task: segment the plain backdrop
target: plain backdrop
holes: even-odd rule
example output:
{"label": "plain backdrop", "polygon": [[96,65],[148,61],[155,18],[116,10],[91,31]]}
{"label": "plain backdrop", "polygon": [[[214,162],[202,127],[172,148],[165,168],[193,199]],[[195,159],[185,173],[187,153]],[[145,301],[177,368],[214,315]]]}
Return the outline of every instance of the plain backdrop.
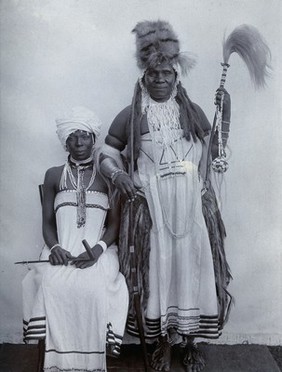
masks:
{"label": "plain backdrop", "polygon": [[235,54],[231,55],[226,87],[232,98],[232,123],[229,144],[229,169],[224,177],[221,194],[221,205],[227,231],[226,252],[234,279],[229,288],[236,300],[229,321],[219,342],[240,343],[282,344],[281,304],[282,294],[281,277],[282,175],[281,158],[282,154],[281,91],[281,36],[282,2],[278,0],[81,0],[1,0],[1,7],[1,159],[1,190],[1,268],[0,272],[1,308],[0,312],[1,334],[0,342],[22,342],[22,305],[21,282],[27,271],[25,266],[14,265],[14,261],[38,258],[43,245],[41,230],[41,210],[38,185],[43,182],[45,171],[51,166],[63,164],[67,156],[56,137],[55,118],[73,106],[82,105],[94,110],[103,122],[102,142],[109,126],[116,114],[131,101],[134,85],[139,74],[135,59],[135,40],[131,31],[138,21],[164,19],[171,23],[179,37],[182,51],[195,53],[198,64],[182,81],[191,99],[202,107],[211,122],[215,111],[213,100],[215,91],[219,84],[222,58],[222,42],[224,34],[228,35],[237,26],[245,23],[258,27],[272,51],[272,72],[266,89],[255,91],[243,61]]}

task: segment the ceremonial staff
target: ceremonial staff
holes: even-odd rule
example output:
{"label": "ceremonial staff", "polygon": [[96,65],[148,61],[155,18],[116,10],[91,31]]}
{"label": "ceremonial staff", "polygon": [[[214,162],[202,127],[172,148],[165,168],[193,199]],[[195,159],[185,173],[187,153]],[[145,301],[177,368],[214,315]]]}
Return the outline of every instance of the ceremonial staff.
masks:
{"label": "ceremonial staff", "polygon": [[[78,258],[74,257],[67,258],[67,261],[70,262],[75,261],[80,262],[84,262],[93,261],[95,258],[91,250],[91,248],[87,241],[84,239],[82,242],[88,254],[89,258],[87,259]],[[49,259],[47,260],[38,260],[20,261],[14,263],[16,264],[27,264],[46,263],[50,263]]]}
{"label": "ceremonial staff", "polygon": [[[147,350],[144,330],[143,321],[143,311],[140,299],[140,292],[138,276],[137,253],[134,246],[134,200],[130,201],[129,210],[129,239],[128,239],[130,259],[130,271],[131,283],[133,290],[133,300],[140,340],[142,348],[145,371],[147,372],[149,370],[149,366],[147,354]],[[132,108],[130,123],[130,153],[129,174],[133,183],[134,181],[134,116],[134,102],[135,102],[138,83],[137,83],[134,91],[131,108]]]}
{"label": "ceremonial staff", "polygon": [[[32,260],[20,261],[13,263],[16,264],[29,264],[46,263],[50,263],[49,259],[47,260]],[[70,262],[74,261],[81,262],[86,262],[94,260],[92,258],[86,259],[79,259],[74,257],[72,258],[67,258],[67,261]]]}
{"label": "ceremonial staff", "polygon": [[[225,84],[228,69],[230,66],[228,62],[232,53],[237,53],[245,63],[248,69],[251,79],[257,89],[265,86],[265,79],[269,74],[268,69],[270,69],[270,50],[257,29],[253,26],[244,24],[235,28],[228,38],[223,40],[223,61],[221,64],[223,68],[220,83],[220,87],[223,88]],[[214,133],[217,129],[218,135],[218,156],[212,163],[212,167],[214,171],[221,173],[225,172],[228,167],[225,157],[226,157],[222,141],[222,104],[217,106],[210,142],[212,142]]]}
{"label": "ceremonial staff", "polygon": [[[202,193],[202,205],[203,213],[208,230],[213,258],[218,301],[219,315],[219,320],[221,327],[225,324],[228,318],[232,298],[227,289],[229,283],[232,278],[225,254],[224,245],[224,239],[226,235],[225,229],[218,206],[217,199],[210,180],[210,172],[211,168],[218,173],[224,173],[228,168],[225,151],[223,144],[222,117],[222,110],[223,98],[222,96],[221,104],[217,105],[209,142],[208,149],[204,182],[204,187]],[[220,87],[223,88],[226,80],[227,71],[230,66],[229,59],[232,53],[237,53],[244,61],[249,71],[252,80],[256,88],[265,87],[265,78],[269,75],[268,70],[270,67],[270,50],[257,29],[249,25],[241,25],[234,29],[227,39],[223,41],[223,61],[221,64],[223,69],[220,81]],[[211,150],[216,132],[218,137],[218,155],[213,161],[211,158]]]}

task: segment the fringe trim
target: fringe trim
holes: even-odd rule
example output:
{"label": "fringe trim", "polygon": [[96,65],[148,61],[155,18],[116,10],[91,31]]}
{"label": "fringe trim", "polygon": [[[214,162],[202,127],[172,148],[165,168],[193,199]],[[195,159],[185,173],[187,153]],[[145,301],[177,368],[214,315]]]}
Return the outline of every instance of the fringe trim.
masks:
{"label": "fringe trim", "polygon": [[134,246],[135,258],[138,282],[138,291],[140,295],[140,300],[143,309],[146,309],[149,295],[149,267],[150,245],[150,234],[152,223],[146,199],[139,194],[133,203],[133,212],[134,220],[132,223],[129,218],[130,212],[130,203],[126,201],[122,207],[121,216],[121,223],[119,239],[119,252],[120,270],[125,277],[130,294],[129,307],[129,314],[135,315],[133,299],[133,284],[131,280],[131,273],[130,271],[131,267],[130,262],[129,231],[133,228],[134,240]]}
{"label": "fringe trim", "polygon": [[[136,266],[138,282],[138,290],[143,311],[146,309],[149,295],[149,267],[150,245],[150,232],[152,224],[146,199],[139,194],[133,203],[133,212],[134,220],[130,226],[131,221],[129,217],[130,203],[125,201],[121,213],[121,223],[119,239],[119,252],[120,270],[125,277],[130,294],[129,309],[129,315],[135,317],[135,312],[133,300],[133,284],[131,280],[130,264],[129,231],[133,227],[134,243],[134,247],[136,258]],[[202,195],[202,209],[209,236],[213,260],[218,305],[219,323],[219,329],[223,328],[228,319],[233,299],[227,288],[232,278],[231,272],[226,257],[224,247],[224,239],[226,236],[226,230],[218,206],[215,193],[211,185]]]}
{"label": "fringe trim", "polygon": [[233,299],[231,295],[227,290],[227,288],[232,278],[229,266],[227,262],[224,247],[224,239],[226,236],[226,231],[218,206],[215,193],[211,185],[208,187],[202,195],[202,209],[209,236],[213,260],[217,295],[219,319],[219,325],[222,327],[228,320],[230,309]]}

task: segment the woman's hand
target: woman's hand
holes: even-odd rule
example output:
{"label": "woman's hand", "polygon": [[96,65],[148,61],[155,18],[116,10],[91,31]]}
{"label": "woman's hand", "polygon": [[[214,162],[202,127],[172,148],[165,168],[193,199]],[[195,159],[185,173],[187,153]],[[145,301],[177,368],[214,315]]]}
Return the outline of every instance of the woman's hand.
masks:
{"label": "woman's hand", "polygon": [[52,265],[63,265],[67,266],[68,264],[69,259],[73,258],[73,257],[70,252],[66,250],[59,246],[57,246],[53,248],[50,255],[49,256],[49,260]]}
{"label": "woman's hand", "polygon": [[91,250],[91,251],[93,255],[93,259],[90,260],[89,257],[88,253],[86,252],[83,253],[78,256],[77,259],[84,259],[88,261],[79,261],[75,259],[73,261],[71,264],[76,266],[76,268],[84,269],[92,266],[96,263],[103,252],[103,248],[98,244],[96,244]]}
{"label": "woman's hand", "polygon": [[136,189],[132,180],[126,172],[121,172],[123,173],[118,174],[115,179],[114,184],[125,198],[130,199],[128,200],[133,201],[136,195]]}

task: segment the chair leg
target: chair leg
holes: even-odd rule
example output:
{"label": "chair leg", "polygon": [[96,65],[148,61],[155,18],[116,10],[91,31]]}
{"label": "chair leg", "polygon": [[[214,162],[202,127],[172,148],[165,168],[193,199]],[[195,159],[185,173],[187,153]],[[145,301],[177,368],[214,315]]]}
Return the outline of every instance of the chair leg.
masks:
{"label": "chair leg", "polygon": [[45,341],[44,339],[40,339],[38,343],[38,359],[37,368],[37,372],[43,372],[44,361],[45,349]]}

